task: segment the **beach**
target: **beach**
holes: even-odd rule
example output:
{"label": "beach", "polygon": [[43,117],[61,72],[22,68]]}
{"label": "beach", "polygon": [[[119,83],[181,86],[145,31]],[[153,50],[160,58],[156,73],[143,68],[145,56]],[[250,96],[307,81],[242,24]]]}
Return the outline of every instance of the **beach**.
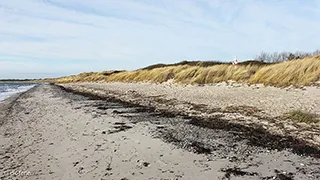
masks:
{"label": "beach", "polygon": [[0,141],[0,179],[116,179],[175,179],[202,179],[320,179],[319,147],[320,139],[319,123],[308,124],[291,122],[281,118],[283,114],[292,109],[303,108],[320,115],[319,102],[320,89],[316,87],[301,89],[290,88],[284,89],[269,87],[218,84],[214,86],[203,86],[179,85],[168,83],[159,84],[137,83],[72,83],[59,86],[41,84],[28,91],[5,100],[0,105],[1,112]]}
{"label": "beach", "polygon": [[286,113],[295,110],[304,110],[315,114],[320,115],[320,90],[319,86],[298,88],[291,87],[281,88],[271,87],[273,86],[265,87],[259,84],[249,86],[245,84],[233,83],[219,83],[212,85],[196,86],[198,85],[181,85],[169,81],[161,84],[147,83],[122,83],[118,82],[112,83],[74,83],[64,84],[63,86],[76,91],[105,96],[111,96],[117,99],[149,107],[153,107],[160,111],[169,112],[196,118],[220,120],[225,123],[237,124],[246,126],[251,128],[256,127],[261,128],[271,133],[286,136],[291,136],[304,141],[312,145],[320,146],[320,124],[296,123],[285,117]]}

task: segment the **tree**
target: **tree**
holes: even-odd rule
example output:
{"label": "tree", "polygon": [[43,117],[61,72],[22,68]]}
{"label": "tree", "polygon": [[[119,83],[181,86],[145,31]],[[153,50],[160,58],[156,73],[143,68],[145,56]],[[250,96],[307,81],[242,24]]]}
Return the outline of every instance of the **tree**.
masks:
{"label": "tree", "polygon": [[312,53],[308,52],[297,51],[293,53],[291,52],[285,52],[277,53],[279,52],[267,53],[262,51],[258,56],[254,59],[262,62],[266,62],[275,63],[287,61],[289,60],[302,59],[309,56],[316,55],[320,55],[320,49],[319,49],[313,52]]}

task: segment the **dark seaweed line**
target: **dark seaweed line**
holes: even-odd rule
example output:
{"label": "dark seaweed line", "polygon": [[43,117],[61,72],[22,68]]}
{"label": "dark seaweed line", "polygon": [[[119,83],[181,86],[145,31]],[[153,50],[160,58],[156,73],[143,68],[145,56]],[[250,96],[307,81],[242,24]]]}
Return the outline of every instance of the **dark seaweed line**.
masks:
{"label": "dark seaweed line", "polygon": [[229,122],[218,117],[209,119],[196,116],[189,116],[181,112],[172,112],[164,110],[158,110],[154,107],[148,107],[137,104],[133,102],[129,102],[121,100],[111,96],[101,96],[86,92],[82,92],[73,90],[62,86],[56,85],[63,90],[67,92],[76,94],[84,96],[89,98],[93,100],[106,100],[110,102],[119,103],[126,107],[137,107],[145,112],[153,114],[164,117],[175,117],[179,116],[186,119],[190,119],[189,123],[193,125],[205,128],[224,130],[234,134],[239,140],[247,140],[248,145],[266,148],[272,150],[278,150],[291,149],[293,153],[300,155],[311,156],[311,157],[320,158],[320,149],[316,147],[308,145],[307,143],[291,136],[284,136],[272,134],[266,130],[259,126],[254,127],[250,127],[243,125]]}

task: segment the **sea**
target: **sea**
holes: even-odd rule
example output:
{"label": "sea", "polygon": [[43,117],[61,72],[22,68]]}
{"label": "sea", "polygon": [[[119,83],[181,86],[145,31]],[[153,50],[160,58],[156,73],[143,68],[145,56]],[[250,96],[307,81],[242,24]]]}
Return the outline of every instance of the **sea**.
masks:
{"label": "sea", "polygon": [[0,82],[0,102],[9,97],[15,94],[19,93],[24,92],[30,89],[36,85],[37,85],[37,83],[27,82]]}

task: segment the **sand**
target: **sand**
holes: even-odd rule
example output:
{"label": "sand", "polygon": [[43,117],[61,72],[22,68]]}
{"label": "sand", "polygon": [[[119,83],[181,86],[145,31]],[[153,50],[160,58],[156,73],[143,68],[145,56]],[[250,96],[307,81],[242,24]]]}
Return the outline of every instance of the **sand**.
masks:
{"label": "sand", "polygon": [[103,89],[101,90],[116,91],[121,93],[136,92],[145,96],[159,96],[168,99],[176,99],[180,101],[196,103],[197,104],[206,104],[213,108],[221,108],[229,106],[252,106],[257,108],[263,110],[265,115],[275,117],[294,109],[303,109],[320,115],[320,87],[305,87],[301,89],[290,87],[285,88],[265,87],[262,85],[254,85],[250,86],[242,84],[232,84],[220,83],[212,85],[196,86],[198,85],[184,85],[174,84],[169,82],[161,84],[141,83],[126,83],[116,82],[114,83],[74,83],[66,84],[65,87],[80,86],[84,86],[88,88]]}
{"label": "sand", "polygon": [[[110,91],[104,90],[104,99],[95,99],[73,94],[53,85],[40,85],[19,96],[0,103],[2,114],[1,119],[3,123],[0,127],[0,179],[124,179],[188,179],[192,180],[199,179],[305,179],[320,179],[319,160],[315,154],[303,155],[285,148],[279,150],[266,146],[264,147],[252,144],[252,140],[241,132],[228,130],[202,127],[188,119],[188,116],[172,115],[151,108],[125,103],[112,98],[111,90],[118,93],[118,98],[123,91],[148,92],[144,88],[148,85],[129,85],[127,89],[125,85],[114,84],[104,85],[90,84],[90,86],[104,87]],[[189,98],[181,93],[175,94],[167,94],[158,87],[164,86],[163,90],[174,86],[154,85],[155,92],[159,91],[158,95],[180,98]],[[80,87],[74,84],[66,86]],[[138,94],[135,98],[142,98]],[[190,92],[190,98],[192,94],[198,96]],[[132,98],[127,100],[134,101]]]}
{"label": "sand", "polygon": [[154,107],[162,110],[194,117],[198,117],[212,119],[221,119],[229,123],[244,125],[250,127],[258,127],[266,130],[271,133],[284,136],[290,136],[315,146],[320,147],[320,123],[311,124],[303,123],[295,123],[290,119],[284,118],[285,114],[293,110],[305,110],[311,113],[320,115],[320,87],[306,87],[302,89],[296,89],[291,87],[287,88],[264,87],[260,85],[248,86],[249,85],[218,83],[220,84],[202,86],[180,85],[168,82],[162,84],[140,83],[79,83],[63,84],[64,87],[83,92],[91,93],[104,96],[112,96],[123,101],[132,102],[141,105]]}

